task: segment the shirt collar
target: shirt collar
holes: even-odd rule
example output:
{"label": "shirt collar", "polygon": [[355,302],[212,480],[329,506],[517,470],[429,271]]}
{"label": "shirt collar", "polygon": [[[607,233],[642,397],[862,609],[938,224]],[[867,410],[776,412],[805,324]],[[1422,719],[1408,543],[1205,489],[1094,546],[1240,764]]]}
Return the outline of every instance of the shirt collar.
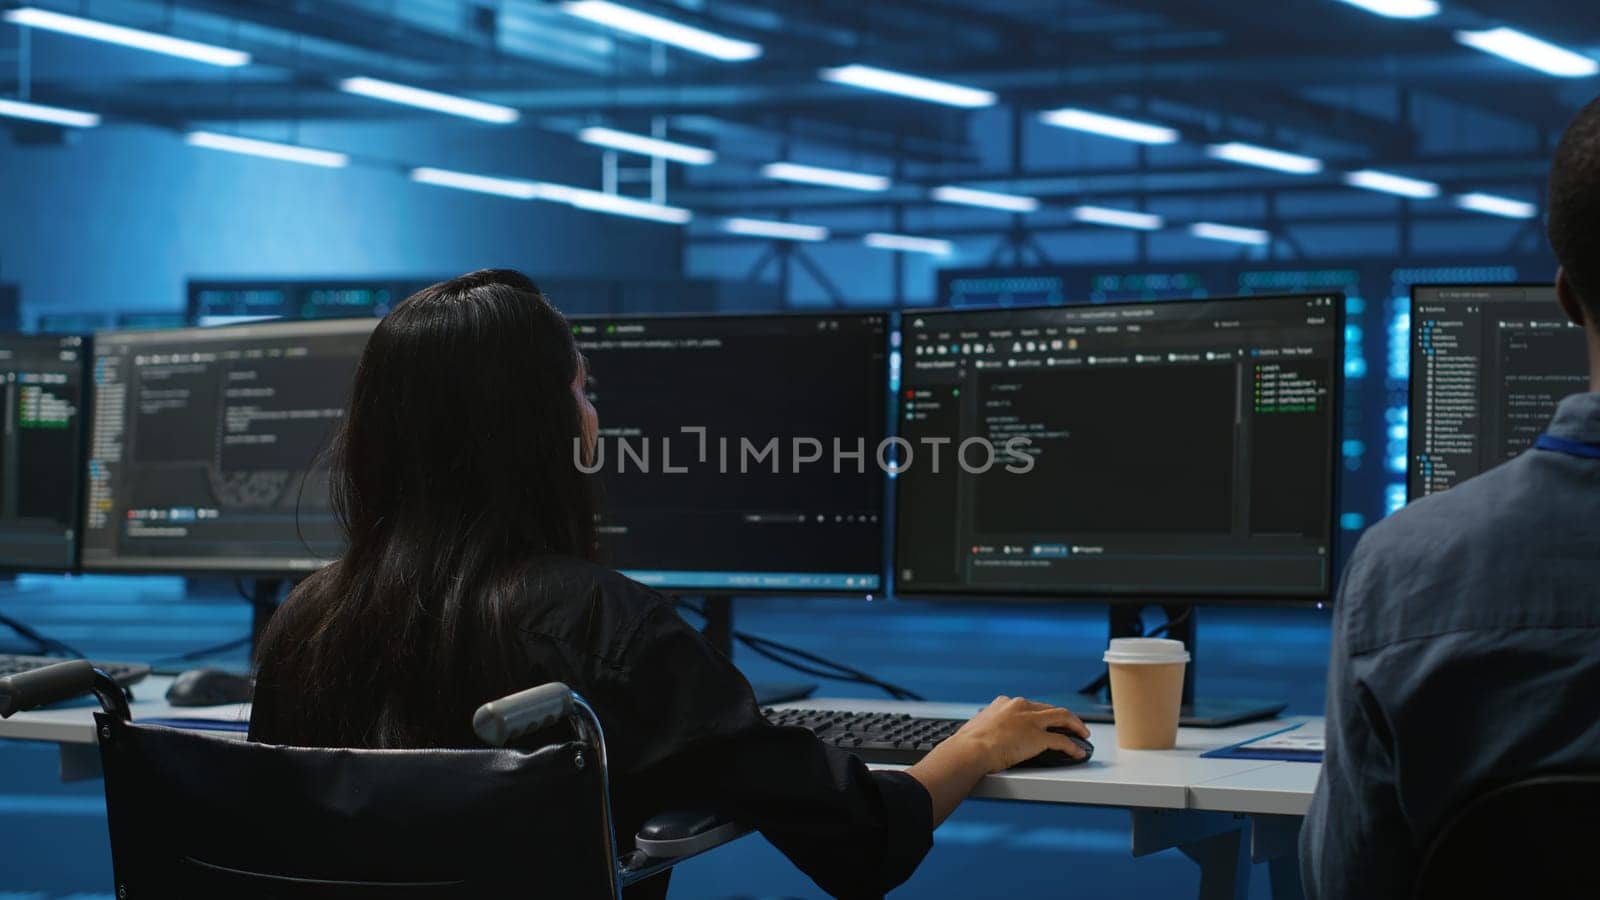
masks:
{"label": "shirt collar", "polygon": [[1561,401],[1546,433],[1558,438],[1587,443],[1600,443],[1600,393],[1583,393],[1570,396]]}

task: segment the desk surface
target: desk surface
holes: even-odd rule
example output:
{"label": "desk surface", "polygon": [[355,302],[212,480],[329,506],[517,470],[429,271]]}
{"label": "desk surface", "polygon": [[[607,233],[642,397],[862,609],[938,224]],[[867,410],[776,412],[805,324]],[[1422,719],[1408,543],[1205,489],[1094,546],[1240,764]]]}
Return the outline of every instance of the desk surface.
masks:
{"label": "desk surface", "polygon": [[[1321,766],[1313,763],[1201,758],[1201,753],[1240,742],[1298,722],[1317,721],[1310,717],[1292,717],[1220,729],[1181,728],[1176,749],[1164,751],[1134,751],[1117,748],[1114,724],[1091,724],[1095,755],[1089,762],[1068,767],[1014,770],[987,777],[975,790],[973,797],[1037,802],[1112,806],[1128,808],[1196,809],[1299,816],[1305,813]],[[861,711],[889,711],[944,718],[967,718],[980,708],[973,705],[941,703],[899,703],[891,701],[829,699],[821,697],[783,706]]]}
{"label": "desk surface", "polygon": [[[1067,767],[1015,770],[986,777],[972,796],[987,799],[1159,809],[1193,809],[1279,815],[1304,815],[1321,766],[1309,763],[1200,758],[1200,753],[1236,743],[1309,718],[1296,717],[1221,729],[1180,729],[1177,748],[1166,751],[1130,751],[1117,748],[1114,725],[1091,725],[1095,754],[1089,763]],[[0,739],[32,740],[63,744],[94,744],[93,712],[98,707],[88,705],[23,713],[0,722]],[[172,679],[152,676],[134,687],[133,718],[199,718],[247,721],[249,705],[174,709],[162,699]],[[978,705],[822,698],[784,705],[854,711],[889,711],[944,718],[967,718],[980,709]]]}
{"label": "desk surface", "polygon": [[[100,708],[97,704],[87,702],[70,708],[50,709],[19,713],[8,719],[0,721],[0,739],[30,740],[66,744],[92,744],[96,742],[92,714]],[[132,686],[134,701],[130,706],[135,720],[154,718],[194,718],[248,721],[249,711],[248,704],[232,704],[218,707],[184,708],[173,707],[164,701],[164,696],[173,679],[166,676],[152,676]]]}
{"label": "desk surface", "polygon": [[1279,762],[1247,772],[1190,786],[1190,808],[1252,814],[1305,816],[1321,770],[1321,765],[1301,762]]}

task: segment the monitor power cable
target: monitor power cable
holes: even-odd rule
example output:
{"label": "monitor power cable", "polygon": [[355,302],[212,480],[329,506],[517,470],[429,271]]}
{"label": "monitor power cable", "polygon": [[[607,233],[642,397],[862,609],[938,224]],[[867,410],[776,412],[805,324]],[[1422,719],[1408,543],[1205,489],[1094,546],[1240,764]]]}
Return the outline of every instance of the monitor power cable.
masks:
{"label": "monitor power cable", "polygon": [[174,655],[159,658],[151,662],[151,666],[158,668],[192,662],[240,649],[248,648],[251,642],[251,637],[247,635],[243,637]]}
{"label": "monitor power cable", "polygon": [[[895,700],[922,701],[922,696],[904,687],[878,679],[862,671],[794,647],[744,632],[735,630],[732,635],[734,639],[762,657],[803,674],[823,679],[863,685],[878,688]],[[704,611],[692,604],[682,600],[673,600],[676,607],[704,618]]]}
{"label": "monitor power cable", "polygon": [[[1101,674],[1078,689],[1078,694],[1084,697],[1098,699],[1109,686],[1109,668],[1102,668]],[[1146,631],[1142,636],[1148,638],[1158,637],[1170,633],[1171,629],[1181,624],[1192,616],[1194,607],[1189,606],[1181,614],[1158,625]]]}
{"label": "monitor power cable", "polygon": [[49,656],[61,656],[79,659],[85,658],[84,654],[75,648],[63,642],[45,635],[23,622],[0,612],[0,625],[4,625],[20,636],[34,643],[41,654]]}
{"label": "monitor power cable", "polygon": [[[241,637],[177,654],[162,657],[152,661],[152,665],[159,670],[167,667],[189,663],[241,649],[248,649],[252,642],[252,634],[247,634]],[[253,608],[258,604],[240,578],[234,578],[233,583],[240,598]]]}

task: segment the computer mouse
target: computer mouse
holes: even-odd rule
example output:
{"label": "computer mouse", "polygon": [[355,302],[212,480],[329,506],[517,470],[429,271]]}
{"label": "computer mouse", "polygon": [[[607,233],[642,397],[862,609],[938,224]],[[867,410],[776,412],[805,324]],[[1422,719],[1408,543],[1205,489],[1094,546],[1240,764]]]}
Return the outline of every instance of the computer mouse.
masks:
{"label": "computer mouse", "polygon": [[252,695],[252,682],[248,676],[216,668],[200,668],[184,671],[175,678],[165,695],[169,704],[175,707],[201,707],[248,702]]}
{"label": "computer mouse", "polygon": [[1054,750],[1047,750],[1030,759],[1018,764],[1015,768],[1061,767],[1085,762],[1092,758],[1094,747],[1092,743],[1060,727],[1051,727],[1049,731],[1067,736],[1070,741],[1086,752],[1082,759],[1075,758],[1062,751]]}

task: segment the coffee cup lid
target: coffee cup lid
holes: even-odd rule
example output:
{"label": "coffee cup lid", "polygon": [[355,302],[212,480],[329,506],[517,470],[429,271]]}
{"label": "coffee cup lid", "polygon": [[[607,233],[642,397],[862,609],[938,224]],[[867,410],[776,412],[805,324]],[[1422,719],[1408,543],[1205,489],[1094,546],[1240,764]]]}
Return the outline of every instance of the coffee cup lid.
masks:
{"label": "coffee cup lid", "polygon": [[1103,658],[1106,663],[1127,664],[1168,664],[1189,661],[1190,657],[1182,642],[1177,640],[1154,638],[1113,638]]}

